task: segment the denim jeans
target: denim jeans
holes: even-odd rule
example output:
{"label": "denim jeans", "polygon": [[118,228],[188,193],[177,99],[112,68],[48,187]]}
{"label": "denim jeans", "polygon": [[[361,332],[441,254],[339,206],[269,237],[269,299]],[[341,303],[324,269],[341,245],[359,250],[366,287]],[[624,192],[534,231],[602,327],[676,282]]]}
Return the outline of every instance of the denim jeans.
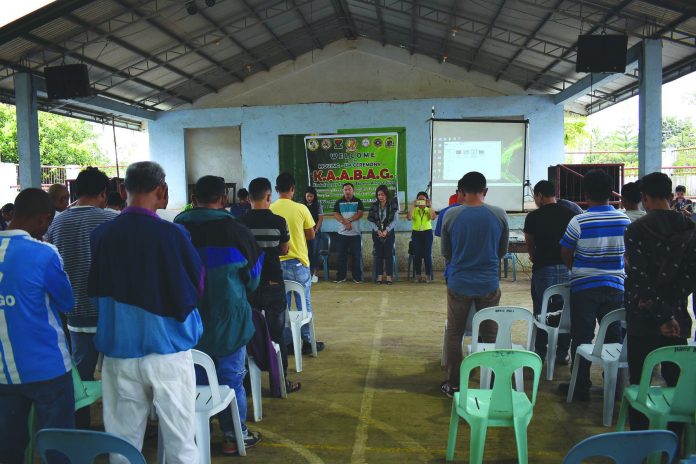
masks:
{"label": "denim jeans", "polygon": [[425,262],[425,273],[429,278],[432,274],[432,254],[433,234],[432,230],[419,231],[413,230],[411,238],[415,254],[414,255],[414,271],[416,276],[420,276],[422,272],[422,262]]}
{"label": "denim jeans", "polygon": [[[90,333],[69,331],[71,344],[72,358],[80,377],[84,381],[94,381],[94,374],[98,360],[99,354],[94,344],[94,339],[95,333]],[[91,421],[90,414],[90,407],[87,406],[76,411],[76,427],[80,429],[89,429]]]}
{"label": "denim jeans", "polygon": [[[533,305],[533,314],[536,316],[540,314],[543,303],[543,294],[545,290],[554,285],[570,282],[570,273],[566,266],[562,264],[545,266],[533,271],[531,281],[531,293]],[[548,340],[548,334],[540,329],[537,333],[534,350],[543,359],[546,355]],[[558,338],[557,355],[556,359],[564,359],[568,352],[570,344],[570,334],[560,334]],[[563,306],[563,301],[556,295],[549,303],[546,311],[551,312],[560,310]]]}
{"label": "denim jeans", "polygon": [[[247,372],[246,367],[246,348],[244,345],[231,355],[213,358],[216,366],[216,371],[219,384],[228,386],[235,391],[236,400],[242,425],[242,431],[246,435],[247,431],[246,420],[247,404],[246,393],[243,382]],[[217,415],[221,431],[226,435],[234,435],[234,429],[232,417],[230,408],[226,408]],[[208,384],[208,381],[203,370],[200,366],[196,365],[196,378],[197,384]]]}
{"label": "denim jeans", "polygon": [[[289,259],[291,260],[281,261],[281,267],[283,271],[283,276],[285,280],[290,280],[298,282],[305,287],[305,298],[307,302],[307,311],[312,313],[311,298],[311,274],[309,268],[305,266],[299,261],[295,259]],[[303,340],[309,342],[310,337],[309,332],[309,326],[306,324],[301,327],[301,335]],[[286,344],[290,344],[292,340],[290,329],[286,328],[285,332],[286,334],[285,338],[288,342]],[[299,297],[296,294],[296,305],[298,309],[302,307]],[[290,296],[287,296],[287,305],[290,306],[291,302]]]}
{"label": "denim jeans", "polygon": [[392,277],[394,272],[393,265],[394,264],[393,255],[395,236],[394,232],[389,233],[385,239],[381,239],[378,237],[376,232],[372,232],[373,246],[373,255],[375,260],[376,270],[376,275],[379,277],[385,273],[385,265],[386,267],[386,275]]}
{"label": "denim jeans", "polygon": [[[0,462],[10,464],[21,464],[24,459],[25,449],[29,441],[28,430],[28,416],[32,402],[36,409],[36,429],[51,428],[66,428],[71,429],[75,428],[74,417],[74,393],[71,371],[56,378],[45,381],[14,385],[0,384]],[[48,463],[67,463],[67,460],[53,458]]]}
{"label": "denim jeans", "polygon": [[[571,335],[572,339],[571,354],[575,363],[575,355],[578,345],[592,343],[595,335],[594,331],[597,322],[601,323],[602,318],[609,312],[624,307],[624,292],[612,287],[602,286],[571,293]],[[581,357],[576,384],[576,389],[589,389],[592,384],[590,380],[590,369],[591,363]],[[605,343],[621,343],[621,325],[617,321],[609,327],[606,334]]]}
{"label": "denim jeans", "polygon": [[347,255],[349,248],[351,253],[351,270],[353,279],[359,281],[363,280],[361,261],[361,235],[349,236],[337,234],[336,239],[336,249],[338,257],[337,274],[337,280],[340,281],[345,279],[347,274]]}

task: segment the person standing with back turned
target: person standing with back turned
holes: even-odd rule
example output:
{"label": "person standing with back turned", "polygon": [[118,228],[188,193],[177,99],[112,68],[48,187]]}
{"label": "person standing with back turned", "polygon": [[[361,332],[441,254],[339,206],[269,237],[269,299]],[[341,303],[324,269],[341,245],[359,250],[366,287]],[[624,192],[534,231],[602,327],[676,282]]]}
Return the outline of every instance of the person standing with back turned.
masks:
{"label": "person standing with back turned", "polygon": [[[197,344],[203,329],[196,303],[203,290],[202,263],[185,227],[160,219],[155,212],[168,206],[168,191],[164,171],[158,163],[146,161],[129,164],[125,180],[128,207],[116,218],[96,228],[92,234],[92,265],[90,270],[88,292],[100,311],[94,344],[104,356],[102,371],[103,417],[106,431],[122,437],[141,450],[150,409],[155,404],[167,462],[173,464],[198,464],[199,457],[195,442],[195,413],[196,385],[191,349]],[[111,454],[111,464],[128,462],[122,456]]]}

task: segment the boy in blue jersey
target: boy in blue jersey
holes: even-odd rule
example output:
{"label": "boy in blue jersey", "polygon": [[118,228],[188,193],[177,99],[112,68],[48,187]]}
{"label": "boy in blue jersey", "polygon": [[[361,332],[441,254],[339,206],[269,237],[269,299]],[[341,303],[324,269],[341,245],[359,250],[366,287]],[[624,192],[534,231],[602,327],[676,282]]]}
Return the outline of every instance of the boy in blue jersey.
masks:
{"label": "boy in blue jersey", "polygon": [[[156,407],[167,462],[173,464],[198,464],[199,456],[195,441],[195,375],[191,350],[198,342],[203,330],[196,304],[203,287],[203,275],[200,257],[191,243],[189,234],[183,227],[160,219],[155,211],[168,205],[168,192],[163,169],[154,162],[136,162],[128,167],[125,180],[128,207],[116,218],[97,227],[91,235],[92,260],[87,291],[99,312],[95,346],[104,356],[102,371],[103,417],[106,431],[122,437],[141,450],[148,417],[152,404]],[[112,455],[111,463],[127,462],[120,456]]]}
{"label": "boy in blue jersey", "polygon": [[[577,347],[582,344],[592,343],[596,324],[608,313],[623,306],[624,292],[624,233],[630,222],[627,216],[608,204],[612,191],[612,180],[603,170],[591,170],[584,175],[582,186],[588,205],[587,212],[573,217],[570,221],[563,237],[560,242],[562,259],[567,268],[571,270],[571,355],[574,363]],[[590,377],[590,363],[581,358],[573,397],[581,401],[588,401],[591,384]],[[617,322],[611,326],[606,334],[605,343],[621,342],[620,327]],[[565,395],[568,391],[569,383],[561,383],[558,390]]]}
{"label": "boy in blue jersey", "polygon": [[[478,172],[469,172],[460,179],[458,188],[461,205],[448,211],[444,217],[442,226],[441,249],[442,255],[449,264],[447,287],[447,331],[446,335],[448,379],[441,384],[441,391],[451,398],[459,390],[460,380],[460,366],[462,359],[461,344],[472,303],[477,311],[489,307],[498,305],[501,295],[499,284],[499,262],[507,252],[509,236],[509,229],[506,212],[502,209],[485,203],[485,197],[487,192],[485,176]],[[494,342],[497,335],[497,325],[492,321],[484,321],[481,325],[481,338],[483,342]]]}
{"label": "boy in blue jersey", "polygon": [[[211,356],[215,362],[219,382],[235,390],[246,448],[256,445],[261,438],[260,433],[248,431],[246,424],[247,401],[243,381],[246,375],[246,346],[254,334],[254,327],[248,295],[256,289],[259,283],[263,259],[254,237],[249,229],[236,220],[225,208],[228,202],[226,185],[222,177],[209,175],[201,177],[196,183],[195,190],[196,207],[177,216],[173,222],[183,225],[190,232],[192,240],[205,266],[205,292],[199,300],[199,306],[204,332],[196,348]],[[234,454],[238,453],[230,408],[226,408],[218,416],[220,427],[224,435],[223,454]]]}
{"label": "boy in blue jersey", "polygon": [[28,439],[27,420],[32,403],[35,407],[37,428],[74,428],[74,398],[70,357],[58,312],[69,312],[73,307],[74,301],[70,284],[61,259],[55,247],[40,241],[52,220],[54,211],[49,195],[41,190],[30,188],[22,191],[15,199],[15,217],[6,231],[0,232],[0,349],[2,370],[0,374],[0,463],[22,463]]}

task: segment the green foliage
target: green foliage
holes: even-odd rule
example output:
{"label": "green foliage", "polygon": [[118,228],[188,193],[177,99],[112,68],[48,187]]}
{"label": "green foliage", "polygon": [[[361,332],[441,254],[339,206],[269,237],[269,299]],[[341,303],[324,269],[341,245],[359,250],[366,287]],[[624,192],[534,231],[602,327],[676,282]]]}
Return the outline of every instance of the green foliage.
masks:
{"label": "green foliage", "polygon": [[680,119],[671,116],[663,118],[662,123],[662,143],[663,149],[668,147],[673,148],[682,148],[696,145],[696,129],[689,118]]}
{"label": "green foliage", "polygon": [[[102,165],[110,163],[102,153],[97,143],[97,137],[92,128],[86,121],[66,117],[49,113],[39,112],[39,140],[41,164],[46,165]],[[14,106],[0,104],[0,162],[18,163],[16,114]]]}
{"label": "green foliage", "polygon": [[564,120],[564,143],[566,151],[579,151],[585,149],[585,144],[589,141],[591,136],[586,129],[587,121],[587,117],[573,114],[567,114]]}

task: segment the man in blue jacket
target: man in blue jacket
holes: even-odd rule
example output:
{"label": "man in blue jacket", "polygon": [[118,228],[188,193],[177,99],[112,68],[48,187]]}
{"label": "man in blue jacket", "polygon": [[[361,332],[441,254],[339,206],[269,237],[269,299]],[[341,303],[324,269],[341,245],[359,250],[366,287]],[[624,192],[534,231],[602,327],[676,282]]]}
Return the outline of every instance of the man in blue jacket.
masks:
{"label": "man in blue jacket", "polygon": [[[227,201],[227,191],[224,178],[208,175],[200,178],[195,185],[196,207],[177,216],[174,221],[187,228],[205,267],[205,291],[199,301],[199,305],[204,331],[196,348],[210,355],[215,360],[218,381],[235,390],[246,447],[254,446],[260,439],[260,434],[248,431],[246,424],[247,401],[243,381],[246,374],[246,346],[254,334],[252,312],[247,296],[257,288],[260,280],[262,264],[261,252],[250,230],[235,219],[225,208]],[[226,409],[217,416],[224,436],[223,454],[238,453],[230,408]]]}
{"label": "man in blue jacket", "polygon": [[73,294],[59,254],[55,247],[40,241],[53,217],[54,211],[49,195],[39,189],[28,188],[22,191],[15,199],[15,216],[7,230],[0,232],[0,463],[22,463],[28,439],[27,420],[32,403],[35,408],[38,428],[74,428],[74,396],[71,372],[71,360],[59,315],[70,311],[74,305]]}
{"label": "man in blue jacket", "polygon": [[[141,450],[151,404],[155,404],[167,462],[171,464],[197,464],[199,460],[195,440],[195,406],[196,392],[194,368],[190,349],[197,344],[202,332],[201,320],[196,305],[203,286],[202,264],[186,230],[180,226],[160,219],[155,211],[168,205],[168,190],[163,169],[154,162],[136,162],[128,167],[125,180],[128,207],[115,219],[97,227],[91,235],[92,261],[87,291],[100,312],[94,344],[104,356],[102,372],[103,416],[106,431],[122,437]],[[113,455],[111,462],[125,462]]]}

